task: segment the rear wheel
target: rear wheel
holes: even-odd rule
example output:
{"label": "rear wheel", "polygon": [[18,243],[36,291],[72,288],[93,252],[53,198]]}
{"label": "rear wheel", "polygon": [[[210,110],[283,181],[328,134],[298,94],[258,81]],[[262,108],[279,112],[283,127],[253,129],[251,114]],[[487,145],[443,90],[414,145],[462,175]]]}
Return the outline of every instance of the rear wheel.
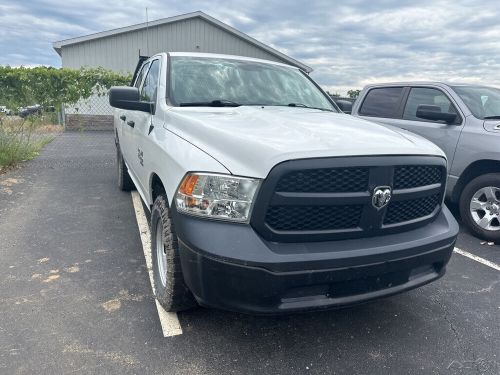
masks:
{"label": "rear wheel", "polygon": [[494,173],[480,176],[469,182],[464,189],[461,195],[460,202],[460,210],[461,216],[464,222],[472,232],[480,238],[496,242],[500,242],[500,174]]}
{"label": "rear wheel", "polygon": [[135,187],[133,182],[129,175],[127,167],[125,163],[119,146],[117,146],[117,161],[116,159],[117,167],[117,171],[118,187],[123,191],[129,191],[134,189]]}
{"label": "rear wheel", "polygon": [[168,311],[182,311],[193,307],[197,305],[196,301],[186,285],[185,286],[179,254],[177,237],[168,206],[166,195],[161,195],[156,198],[151,213],[151,246],[153,266],[153,271],[156,297],[160,304]]}

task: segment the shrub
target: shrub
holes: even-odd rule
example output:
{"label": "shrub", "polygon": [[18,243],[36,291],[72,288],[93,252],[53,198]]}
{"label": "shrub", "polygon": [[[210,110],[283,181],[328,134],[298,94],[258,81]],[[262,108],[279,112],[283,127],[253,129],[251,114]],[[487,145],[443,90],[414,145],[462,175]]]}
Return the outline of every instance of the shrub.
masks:
{"label": "shrub", "polygon": [[45,124],[37,118],[22,119],[16,118],[11,118],[0,115],[0,173],[6,168],[17,164],[22,161],[28,160],[36,157],[41,149],[54,138],[53,133],[55,128],[48,128],[48,132]]}
{"label": "shrub", "polygon": [[15,112],[18,108],[39,103],[42,107],[51,107],[60,108],[61,103],[73,104],[82,99],[86,99],[94,94],[105,95],[108,89],[114,85],[125,85],[129,84],[131,77],[118,74],[102,68],[83,68],[76,70],[67,68],[39,67],[30,68],[22,67],[15,68],[7,66],[0,66],[0,105],[6,106]]}

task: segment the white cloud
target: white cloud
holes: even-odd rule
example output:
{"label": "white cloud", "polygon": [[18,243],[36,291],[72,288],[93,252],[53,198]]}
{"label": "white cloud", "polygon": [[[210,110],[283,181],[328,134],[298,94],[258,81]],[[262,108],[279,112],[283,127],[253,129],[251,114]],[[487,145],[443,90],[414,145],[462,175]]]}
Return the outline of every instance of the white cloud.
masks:
{"label": "white cloud", "polygon": [[345,92],[349,88],[360,88],[366,83],[401,80],[437,80],[475,82],[500,85],[500,24],[497,20],[500,12],[500,3],[496,0],[473,1],[469,0],[425,0],[417,2],[408,0],[352,0],[342,4],[328,0],[312,0],[307,3],[287,1],[272,2],[259,0],[211,1],[194,0],[181,2],[153,0],[117,0],[111,4],[98,0],[40,0],[25,2],[14,0],[3,0],[0,9],[0,64],[39,64],[60,65],[59,58],[50,46],[53,41],[124,26],[144,21],[147,6],[150,20],[201,10],[313,67],[313,78],[331,91]]}

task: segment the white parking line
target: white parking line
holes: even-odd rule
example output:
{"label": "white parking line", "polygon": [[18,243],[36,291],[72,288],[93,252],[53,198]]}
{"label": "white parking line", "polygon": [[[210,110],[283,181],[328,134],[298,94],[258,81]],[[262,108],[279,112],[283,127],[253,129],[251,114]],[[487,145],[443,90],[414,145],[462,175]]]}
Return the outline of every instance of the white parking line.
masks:
{"label": "white parking line", "polygon": [[482,264],[494,269],[498,271],[500,271],[500,265],[494,263],[490,261],[460,249],[455,247],[454,252],[466,257],[467,257]]}
{"label": "white parking line", "polygon": [[[149,226],[144,211],[140,195],[135,190],[131,194],[136,216],[138,226],[143,247],[144,254],[151,284],[154,295],[155,294],[152,264],[150,233]],[[176,313],[168,312],[162,307],[156,299],[155,300],[164,337],[180,335],[183,333],[178,317]]]}

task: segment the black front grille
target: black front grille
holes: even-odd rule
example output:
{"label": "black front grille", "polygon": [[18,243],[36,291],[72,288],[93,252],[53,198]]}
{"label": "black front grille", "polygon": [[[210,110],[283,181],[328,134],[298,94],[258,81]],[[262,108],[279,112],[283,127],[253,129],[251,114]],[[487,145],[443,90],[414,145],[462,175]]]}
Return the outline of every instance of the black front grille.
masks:
{"label": "black front grille", "polygon": [[415,199],[394,202],[390,203],[385,216],[384,223],[386,225],[397,223],[405,222],[431,215],[438,206],[440,202],[440,197],[438,193],[434,195]]}
{"label": "black front grille", "polygon": [[369,172],[369,168],[324,168],[318,169],[304,170],[289,172],[280,179],[276,187],[276,191],[287,192],[354,192],[366,191],[368,187]]}
{"label": "black front grille", "polygon": [[361,205],[351,205],[347,206],[339,205],[337,206],[271,206],[267,212],[266,217],[267,224],[276,230],[283,231],[326,230],[335,230],[356,228],[359,224],[363,206]]}
{"label": "black front grille", "polygon": [[[263,238],[277,242],[299,242],[366,237],[407,230],[424,225],[432,219],[439,210],[443,198],[446,174],[446,163],[441,157],[403,156],[383,156],[378,158],[370,157],[307,159],[284,162],[273,168],[261,186],[252,215],[251,224]],[[373,197],[377,188],[392,189],[392,198],[386,206],[376,207]]]}
{"label": "black front grille", "polygon": [[443,175],[443,168],[439,166],[422,166],[418,165],[416,166],[400,166],[395,168],[394,177],[394,189],[406,189],[441,183]]}

